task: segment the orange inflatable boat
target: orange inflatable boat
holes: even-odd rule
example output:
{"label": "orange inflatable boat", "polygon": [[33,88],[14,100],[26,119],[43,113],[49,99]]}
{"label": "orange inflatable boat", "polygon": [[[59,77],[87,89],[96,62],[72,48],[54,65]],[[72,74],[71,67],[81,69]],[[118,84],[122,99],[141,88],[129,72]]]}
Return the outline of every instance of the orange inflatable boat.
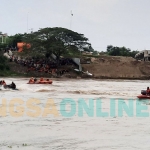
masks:
{"label": "orange inflatable boat", "polygon": [[50,79],[49,81],[43,80],[45,81],[41,81],[31,82],[26,83],[28,84],[52,84],[52,81]]}
{"label": "orange inflatable boat", "polygon": [[136,96],[140,99],[150,99],[150,95],[147,95],[147,94],[146,90],[141,90],[141,95]]}
{"label": "orange inflatable boat", "polygon": [[140,98],[138,99],[150,99],[150,95],[142,95],[142,94],[136,97]]}
{"label": "orange inflatable boat", "polygon": [[37,81],[36,77],[35,79],[32,77],[31,77],[28,83],[29,84],[52,84],[52,80],[46,79],[45,80],[42,76],[39,81],[38,79]]}

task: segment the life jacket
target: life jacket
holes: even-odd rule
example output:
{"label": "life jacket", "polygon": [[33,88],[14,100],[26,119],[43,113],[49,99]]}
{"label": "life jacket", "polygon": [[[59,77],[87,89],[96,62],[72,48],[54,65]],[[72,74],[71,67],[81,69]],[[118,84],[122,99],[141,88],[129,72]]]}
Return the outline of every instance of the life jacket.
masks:
{"label": "life jacket", "polygon": [[30,79],[29,82],[34,82],[34,80],[32,79]]}
{"label": "life jacket", "polygon": [[2,84],[5,85],[6,85],[5,81],[3,79]]}
{"label": "life jacket", "polygon": [[146,93],[149,94],[150,94],[150,89],[146,90]]}
{"label": "life jacket", "polygon": [[40,81],[44,81],[44,79],[42,78],[40,78]]}

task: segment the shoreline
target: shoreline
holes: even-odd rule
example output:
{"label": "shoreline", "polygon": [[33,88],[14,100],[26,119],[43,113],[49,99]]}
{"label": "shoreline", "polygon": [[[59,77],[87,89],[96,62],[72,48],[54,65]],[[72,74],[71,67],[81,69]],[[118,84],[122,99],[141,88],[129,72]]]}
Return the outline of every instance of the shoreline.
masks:
{"label": "shoreline", "polygon": [[[28,67],[23,67],[22,65],[11,62],[9,63],[10,69],[11,70],[7,72],[1,72],[0,77],[5,78],[3,77],[20,78],[28,78],[33,77],[40,78],[40,77],[56,79],[88,79],[98,79],[103,80],[101,79],[108,80],[150,80],[150,62],[144,62],[138,61],[133,58],[127,57],[110,57],[112,56],[106,57],[102,56],[98,58],[90,58],[90,62],[89,64],[85,64],[81,63],[82,69],[83,72],[80,72],[73,70],[78,68],[74,66],[61,66],[57,69],[60,71],[63,69],[65,69],[69,71],[63,74],[51,73],[40,72],[36,71],[31,71],[27,72]],[[89,75],[84,72],[87,72],[93,75],[91,76]]]}
{"label": "shoreline", "polygon": [[[75,76],[65,77],[67,76],[61,77],[54,77],[42,76],[44,78],[49,78],[55,80],[61,80],[72,79],[77,80],[81,79],[90,80],[88,79],[97,80],[150,80],[150,76],[142,77],[131,78],[127,77],[109,77],[105,76],[95,77],[88,76],[84,77],[79,76]],[[28,76],[24,76],[17,75],[13,76],[0,76],[0,78],[31,78],[31,76],[35,77],[33,76],[35,75]],[[36,78],[40,78],[41,76],[36,76]]]}

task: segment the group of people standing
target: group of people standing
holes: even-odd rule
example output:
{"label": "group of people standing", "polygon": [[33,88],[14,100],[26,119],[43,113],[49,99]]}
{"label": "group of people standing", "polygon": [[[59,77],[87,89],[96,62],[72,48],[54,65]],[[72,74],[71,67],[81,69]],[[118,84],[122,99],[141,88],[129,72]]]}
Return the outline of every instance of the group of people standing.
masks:
{"label": "group of people standing", "polygon": [[61,76],[69,72],[69,70],[68,69],[64,69],[64,67],[62,68],[60,67],[58,70],[58,65],[61,66],[62,66],[69,65],[74,66],[74,63],[72,59],[68,58],[60,58],[59,63],[55,60],[48,58],[40,58],[30,57],[24,58],[19,56],[15,56],[10,48],[4,50],[4,54],[2,54],[10,60],[10,62],[15,62],[25,67],[27,67],[27,72],[34,71],[36,71],[40,73],[41,72],[51,74],[49,75]]}
{"label": "group of people standing", "polygon": [[[40,58],[42,59],[38,58],[40,59],[34,58],[24,58],[17,56],[18,57],[14,56],[11,58],[13,58],[12,61],[16,62],[16,63],[21,65],[27,68],[27,72],[34,71],[41,73],[41,72],[43,73],[47,73],[47,74],[60,76],[64,74],[70,72],[66,69],[57,69],[57,62],[53,61],[55,60]],[[60,60],[60,66],[69,65],[74,65],[71,59],[64,59]]]}

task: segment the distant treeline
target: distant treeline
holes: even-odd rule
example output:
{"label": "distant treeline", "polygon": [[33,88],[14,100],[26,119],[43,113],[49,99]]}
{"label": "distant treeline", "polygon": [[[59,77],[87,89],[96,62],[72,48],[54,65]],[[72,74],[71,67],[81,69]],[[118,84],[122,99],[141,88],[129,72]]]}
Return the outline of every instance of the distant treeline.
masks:
{"label": "distant treeline", "polygon": [[113,56],[122,56],[135,57],[135,55],[140,51],[131,51],[131,49],[124,47],[115,47],[111,45],[108,45],[107,48],[107,54]]}

